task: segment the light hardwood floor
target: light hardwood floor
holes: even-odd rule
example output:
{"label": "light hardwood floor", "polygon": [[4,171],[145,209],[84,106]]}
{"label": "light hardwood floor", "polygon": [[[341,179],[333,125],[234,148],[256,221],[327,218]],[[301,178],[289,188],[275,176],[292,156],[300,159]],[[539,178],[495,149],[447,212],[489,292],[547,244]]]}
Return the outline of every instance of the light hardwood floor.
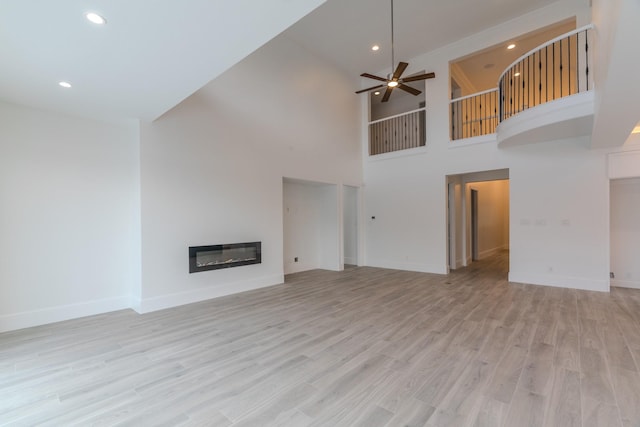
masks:
{"label": "light hardwood floor", "polygon": [[369,268],[354,268],[341,272],[313,271],[287,276],[287,284],[144,315],[128,310],[24,330],[0,334],[0,425],[66,425],[323,426],[640,426],[640,291],[614,288],[610,294],[506,283],[506,253],[445,276]]}

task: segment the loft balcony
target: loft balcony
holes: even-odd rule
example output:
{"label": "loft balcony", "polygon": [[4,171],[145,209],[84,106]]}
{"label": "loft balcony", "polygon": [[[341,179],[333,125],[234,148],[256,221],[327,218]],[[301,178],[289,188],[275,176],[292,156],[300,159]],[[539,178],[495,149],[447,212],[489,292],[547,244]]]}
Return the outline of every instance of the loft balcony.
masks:
{"label": "loft balcony", "polygon": [[[560,23],[550,41],[540,44],[546,34],[540,35],[530,40],[529,46],[536,46],[508,65],[506,60],[484,87],[493,85],[500,69],[506,66],[500,75],[496,86],[490,89],[455,98],[450,101],[450,137],[452,145],[466,145],[478,142],[495,141],[502,148],[517,145],[559,140],[590,135],[593,127],[594,101],[591,44],[593,29],[591,25],[567,31],[567,23]],[[418,99],[402,93],[394,94],[396,104],[376,102],[376,93],[370,94],[369,155],[386,158],[388,154],[401,151],[406,155],[424,151],[426,136],[425,121],[424,94]],[[452,92],[453,78],[465,80],[464,72],[452,66]]]}
{"label": "loft balcony", "polygon": [[589,135],[592,129],[594,108],[593,81],[589,48],[592,36],[592,26],[589,25],[563,34],[531,50],[512,63],[502,72],[496,88],[451,100],[450,108],[450,136],[453,144],[472,138],[488,135],[495,136],[499,146],[503,147]]}

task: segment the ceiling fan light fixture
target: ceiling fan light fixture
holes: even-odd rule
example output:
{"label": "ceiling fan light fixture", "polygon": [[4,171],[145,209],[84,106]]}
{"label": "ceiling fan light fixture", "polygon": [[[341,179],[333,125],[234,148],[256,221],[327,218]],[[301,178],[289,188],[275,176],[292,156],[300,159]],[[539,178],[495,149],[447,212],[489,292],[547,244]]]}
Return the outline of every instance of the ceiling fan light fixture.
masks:
{"label": "ceiling fan light fixture", "polygon": [[[383,83],[378,83],[378,85],[363,89],[357,90],[356,94],[372,91],[375,91],[374,96],[380,95],[381,91],[378,89],[386,87],[384,94],[380,102],[387,102],[392,92],[396,88],[416,96],[423,92],[405,83],[430,79],[435,77],[435,73],[424,73],[403,78],[402,76],[409,64],[401,61],[395,65],[394,48],[394,0],[391,0],[391,46],[390,44],[392,72],[386,76],[386,78],[367,73],[363,73],[359,76],[375,80]],[[373,51],[377,45],[372,47]]]}

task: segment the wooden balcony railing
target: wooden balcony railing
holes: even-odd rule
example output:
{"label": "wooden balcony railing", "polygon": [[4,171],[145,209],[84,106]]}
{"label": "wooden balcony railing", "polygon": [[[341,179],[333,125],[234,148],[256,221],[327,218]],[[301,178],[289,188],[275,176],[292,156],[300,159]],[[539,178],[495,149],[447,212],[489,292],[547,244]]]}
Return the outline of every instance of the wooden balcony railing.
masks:
{"label": "wooden balcony railing", "polygon": [[375,155],[419,147],[425,145],[425,108],[421,108],[410,112],[375,121],[369,123],[369,155]]}

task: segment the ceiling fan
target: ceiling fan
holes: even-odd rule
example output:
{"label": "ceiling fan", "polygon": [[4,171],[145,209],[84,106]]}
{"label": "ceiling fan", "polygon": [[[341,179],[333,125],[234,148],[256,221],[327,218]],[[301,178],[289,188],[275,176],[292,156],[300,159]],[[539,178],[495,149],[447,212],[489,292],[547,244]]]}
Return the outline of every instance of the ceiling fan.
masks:
{"label": "ceiling fan", "polygon": [[[357,94],[373,90],[382,88],[386,86],[386,90],[382,98],[381,102],[387,102],[394,88],[397,88],[416,96],[423,92],[404,83],[429,79],[435,77],[435,73],[426,73],[402,78],[403,73],[409,64],[405,62],[399,62],[394,72],[385,78],[367,73],[362,73],[361,76],[375,80],[381,81],[386,83],[364,89],[354,92]],[[393,0],[391,0],[391,53],[392,71],[394,68],[395,63],[394,52],[394,37]]]}

